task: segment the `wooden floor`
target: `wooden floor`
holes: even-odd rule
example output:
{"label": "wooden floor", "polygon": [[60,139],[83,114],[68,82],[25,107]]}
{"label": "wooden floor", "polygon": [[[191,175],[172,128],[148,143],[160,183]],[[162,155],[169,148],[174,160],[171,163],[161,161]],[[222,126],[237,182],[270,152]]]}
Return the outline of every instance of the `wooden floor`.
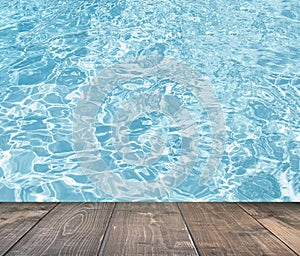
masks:
{"label": "wooden floor", "polygon": [[294,203],[183,203],[57,203],[0,203],[0,255],[27,255],[31,256],[52,255],[106,255],[110,256],[117,255],[275,255],[300,255],[300,203]]}

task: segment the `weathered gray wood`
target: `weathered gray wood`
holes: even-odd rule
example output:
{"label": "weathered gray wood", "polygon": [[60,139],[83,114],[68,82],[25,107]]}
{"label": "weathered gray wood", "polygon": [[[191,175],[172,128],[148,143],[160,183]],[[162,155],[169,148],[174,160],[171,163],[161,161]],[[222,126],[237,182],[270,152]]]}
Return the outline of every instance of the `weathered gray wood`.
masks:
{"label": "weathered gray wood", "polygon": [[[180,211],[175,203],[118,203],[112,218],[114,203],[63,203],[58,205],[41,203],[0,203],[0,255],[4,255],[8,251],[7,255],[115,255],[197,255],[193,239],[201,255],[296,255],[295,251],[299,253],[300,221],[300,204],[258,203],[241,204],[227,203],[179,203]],[[193,238],[191,238],[183,220],[185,220]]]}
{"label": "weathered gray wood", "polygon": [[107,238],[99,255],[105,255],[109,256],[114,255],[198,255],[181,216],[177,205],[173,203],[118,203],[114,212],[109,229]]}
{"label": "weathered gray wood", "polygon": [[3,255],[21,238],[46,214],[53,208],[55,207],[56,203],[0,203],[0,255]]}
{"label": "weathered gray wood", "polygon": [[276,236],[293,250],[300,255],[300,203],[244,203],[239,205],[259,222],[266,228]]}
{"label": "weathered gray wood", "polygon": [[296,255],[278,239],[244,211],[235,203],[181,203],[179,206],[196,245],[201,255],[272,255],[276,256],[281,255]]}
{"label": "weathered gray wood", "polygon": [[97,255],[108,223],[114,207],[114,203],[61,203],[44,218],[20,241],[9,251],[7,255],[16,255],[21,256],[26,255],[30,256],[53,255],[68,255],[72,256],[79,255]]}

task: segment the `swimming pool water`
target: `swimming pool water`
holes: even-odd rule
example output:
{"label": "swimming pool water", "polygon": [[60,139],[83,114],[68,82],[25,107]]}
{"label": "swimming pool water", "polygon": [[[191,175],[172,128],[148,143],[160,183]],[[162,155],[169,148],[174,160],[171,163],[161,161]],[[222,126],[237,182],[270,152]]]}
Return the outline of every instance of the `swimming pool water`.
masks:
{"label": "swimming pool water", "polygon": [[219,0],[191,1],[136,1],[132,0],[108,1],[8,1],[0,0],[0,201],[300,201],[300,4],[298,0],[254,0],[223,1]]}

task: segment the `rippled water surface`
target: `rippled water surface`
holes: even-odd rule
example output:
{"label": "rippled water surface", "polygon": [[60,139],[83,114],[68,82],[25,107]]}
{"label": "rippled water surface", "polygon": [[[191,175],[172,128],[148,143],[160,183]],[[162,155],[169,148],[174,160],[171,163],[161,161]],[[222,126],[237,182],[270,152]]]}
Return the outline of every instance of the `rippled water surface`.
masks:
{"label": "rippled water surface", "polygon": [[[8,1],[0,0],[0,201],[192,201],[300,201],[300,4],[299,0],[225,1],[219,0],[191,1],[136,1],[132,0],[108,1]],[[147,72],[158,64],[167,63],[172,73],[162,68]],[[174,60],[185,65],[187,72],[172,63],[164,60]],[[198,89],[193,91],[189,86],[197,80]],[[191,78],[194,71],[199,75],[199,79]],[[134,63],[138,63],[135,71],[129,63]],[[148,64],[142,61],[150,57]]]}

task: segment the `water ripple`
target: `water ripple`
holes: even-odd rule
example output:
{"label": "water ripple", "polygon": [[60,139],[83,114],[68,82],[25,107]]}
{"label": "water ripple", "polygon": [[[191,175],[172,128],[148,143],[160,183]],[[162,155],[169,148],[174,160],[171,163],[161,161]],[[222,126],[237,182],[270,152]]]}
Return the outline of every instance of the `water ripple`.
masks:
{"label": "water ripple", "polygon": [[[126,104],[145,89],[154,94],[172,95],[174,110],[178,102],[174,99],[175,95],[182,104],[188,106],[191,117],[195,120],[201,143],[198,166],[196,165],[185,180],[163,200],[188,201],[192,200],[207,201],[237,200],[248,201],[300,201],[300,195],[300,113],[300,7],[298,0],[228,1],[214,0],[201,2],[189,0],[151,1],[126,0],[112,1],[45,1],[0,1],[0,201],[92,201],[116,200],[113,196],[94,187],[81,169],[71,145],[74,111],[83,90],[97,74],[111,65],[144,56],[172,57],[196,69],[200,76],[208,77],[225,114],[227,138],[221,164],[207,185],[201,180],[201,171],[211,149],[212,138],[207,114],[190,92],[175,87],[170,81],[149,79],[125,84],[110,94],[104,105],[99,109],[95,130],[97,138],[105,146],[100,149],[107,164],[119,171],[121,184],[124,179],[154,180],[157,175],[166,173],[175,166],[182,143],[190,143],[179,136],[177,127],[167,116],[154,114],[140,116],[131,124],[124,148],[121,144],[118,152],[113,147],[112,126],[98,126],[113,119],[113,115],[122,104],[127,111],[135,106]],[[157,164],[146,170],[137,168],[133,172],[120,155],[123,150],[135,150],[137,159],[157,160],[155,152],[159,154],[161,142],[167,142],[167,152],[158,160],[165,164]],[[155,91],[155,85],[161,85],[162,91]],[[149,104],[155,104],[156,96]],[[122,154],[127,161],[130,156]]]}

